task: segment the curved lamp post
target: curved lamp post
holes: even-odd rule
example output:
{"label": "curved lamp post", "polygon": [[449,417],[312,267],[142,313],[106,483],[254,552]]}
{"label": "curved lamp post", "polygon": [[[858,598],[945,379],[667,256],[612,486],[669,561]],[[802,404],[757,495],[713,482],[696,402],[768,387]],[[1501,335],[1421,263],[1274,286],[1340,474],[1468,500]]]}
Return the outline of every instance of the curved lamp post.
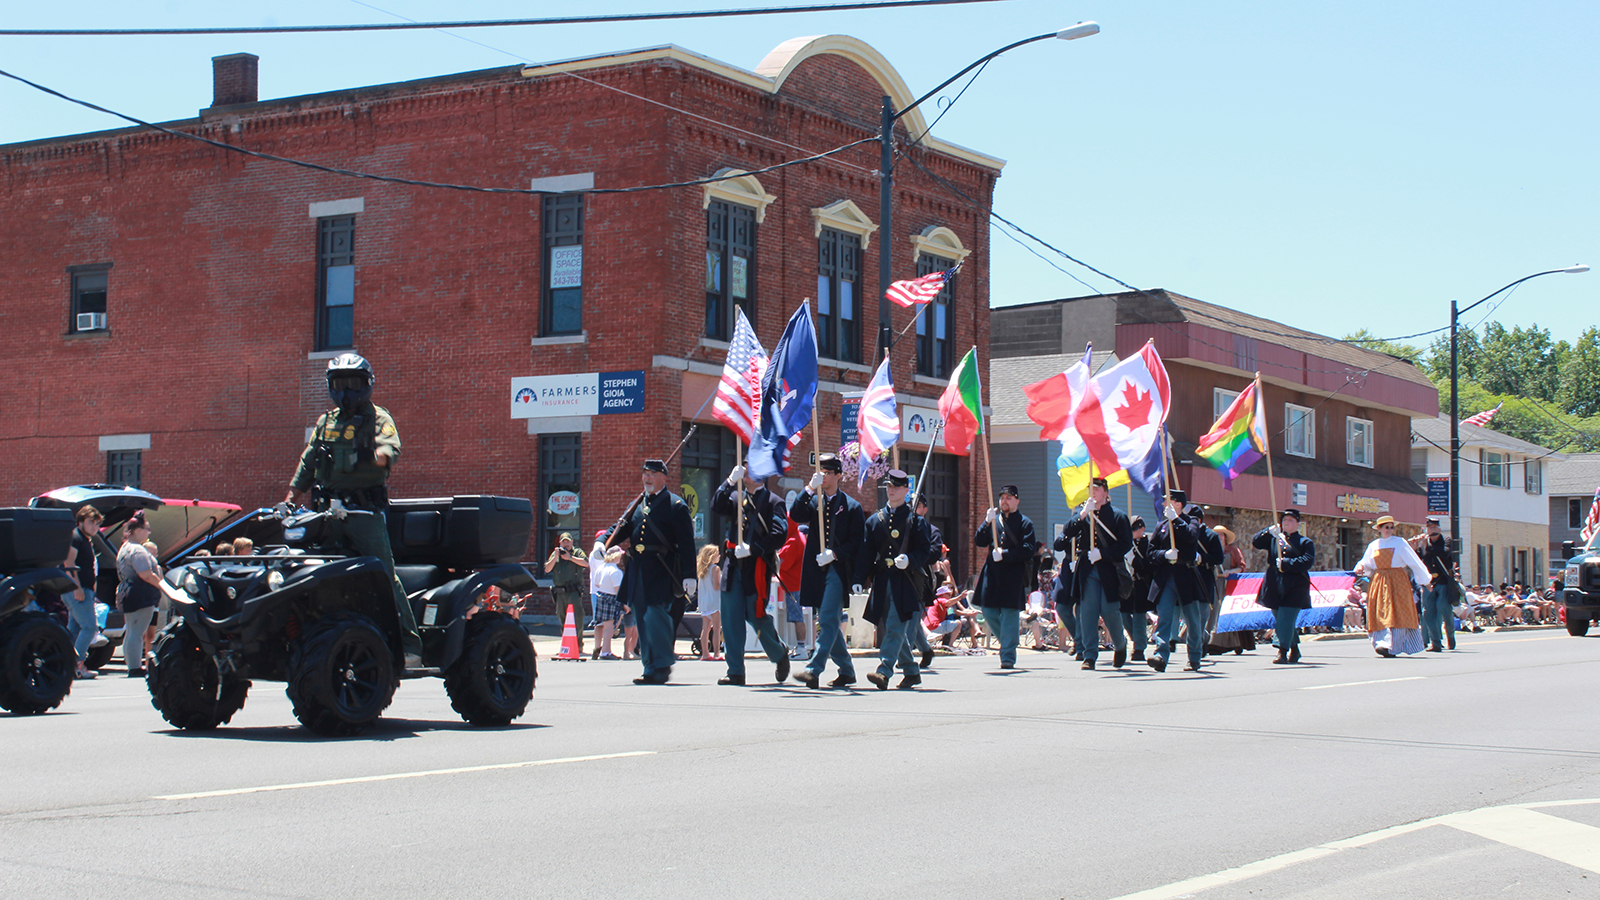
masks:
{"label": "curved lamp post", "polygon": [[[880,226],[887,242],[892,232],[892,195],[893,161],[892,135],[894,122],[938,93],[965,74],[1006,52],[1026,44],[1049,39],[1073,40],[1100,33],[1100,25],[1091,21],[1086,21],[1059,31],[1038,35],[1009,44],[978,59],[930,91],[897,111],[890,96],[882,97],[880,184]],[[892,341],[892,330],[889,323],[891,312],[886,292],[891,283],[891,256],[886,243],[879,252],[879,360],[888,355]]]}

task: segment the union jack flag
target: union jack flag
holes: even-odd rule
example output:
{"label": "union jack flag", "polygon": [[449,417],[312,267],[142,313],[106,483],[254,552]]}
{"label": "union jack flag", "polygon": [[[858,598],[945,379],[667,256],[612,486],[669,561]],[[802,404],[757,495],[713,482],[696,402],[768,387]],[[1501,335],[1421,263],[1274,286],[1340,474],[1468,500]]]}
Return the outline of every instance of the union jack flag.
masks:
{"label": "union jack flag", "polygon": [[1491,409],[1483,411],[1464,420],[1463,419],[1461,424],[1470,425],[1478,427],[1486,427],[1491,421],[1503,405],[1503,401],[1495,407]]}
{"label": "union jack flag", "polygon": [[913,279],[893,282],[886,291],[886,297],[898,305],[907,308],[932,301],[945,286],[947,282],[957,274],[960,268],[960,264],[950,269],[932,273]]}
{"label": "union jack flag", "polygon": [[896,401],[889,368],[889,360],[887,356],[877,369],[862,398],[858,413],[858,439],[862,461],[858,485],[864,481],[869,462],[878,458],[897,442],[900,432]]}
{"label": "union jack flag", "polygon": [[1586,546],[1600,528],[1600,488],[1597,488],[1594,498],[1581,531],[1581,540]]}
{"label": "union jack flag", "polygon": [[768,363],[768,355],[757,338],[742,309],[738,309],[736,324],[713,406],[713,416],[728,427],[746,444],[750,443],[757,427],[761,392],[761,380]]}

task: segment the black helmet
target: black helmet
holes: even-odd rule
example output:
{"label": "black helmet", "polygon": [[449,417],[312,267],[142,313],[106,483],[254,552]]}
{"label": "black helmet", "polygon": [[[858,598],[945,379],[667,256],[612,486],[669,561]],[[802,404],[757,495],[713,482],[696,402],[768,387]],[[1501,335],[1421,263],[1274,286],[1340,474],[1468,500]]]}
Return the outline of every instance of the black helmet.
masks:
{"label": "black helmet", "polygon": [[342,408],[349,408],[370,400],[375,377],[370,363],[357,353],[344,353],[331,360],[327,368],[326,375],[330,398]]}

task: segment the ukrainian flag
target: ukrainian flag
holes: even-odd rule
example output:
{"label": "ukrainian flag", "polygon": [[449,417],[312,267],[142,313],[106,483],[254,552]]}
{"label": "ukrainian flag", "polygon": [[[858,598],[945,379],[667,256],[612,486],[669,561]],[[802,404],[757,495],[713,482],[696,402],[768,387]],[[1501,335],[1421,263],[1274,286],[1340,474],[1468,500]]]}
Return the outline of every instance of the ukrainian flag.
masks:
{"label": "ukrainian flag", "polygon": [[[1063,492],[1069,505],[1078,506],[1087,500],[1091,481],[1091,471],[1089,451],[1076,430],[1070,427],[1061,432],[1060,439],[1062,449],[1057,461],[1059,475]],[[1109,486],[1113,488],[1129,484],[1129,476],[1126,469],[1119,468],[1114,473],[1095,472],[1094,474],[1107,479]]]}

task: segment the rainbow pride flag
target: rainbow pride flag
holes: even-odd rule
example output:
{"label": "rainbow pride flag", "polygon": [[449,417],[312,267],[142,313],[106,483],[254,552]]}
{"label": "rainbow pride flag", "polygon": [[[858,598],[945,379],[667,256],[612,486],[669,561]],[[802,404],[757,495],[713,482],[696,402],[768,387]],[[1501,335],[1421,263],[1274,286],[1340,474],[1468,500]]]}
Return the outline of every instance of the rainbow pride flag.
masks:
{"label": "rainbow pride flag", "polygon": [[1200,438],[1196,454],[1221,472],[1225,489],[1232,490],[1232,481],[1268,452],[1268,438],[1266,430],[1266,419],[1260,384],[1258,380],[1251,383],[1216,421],[1209,432]]}

